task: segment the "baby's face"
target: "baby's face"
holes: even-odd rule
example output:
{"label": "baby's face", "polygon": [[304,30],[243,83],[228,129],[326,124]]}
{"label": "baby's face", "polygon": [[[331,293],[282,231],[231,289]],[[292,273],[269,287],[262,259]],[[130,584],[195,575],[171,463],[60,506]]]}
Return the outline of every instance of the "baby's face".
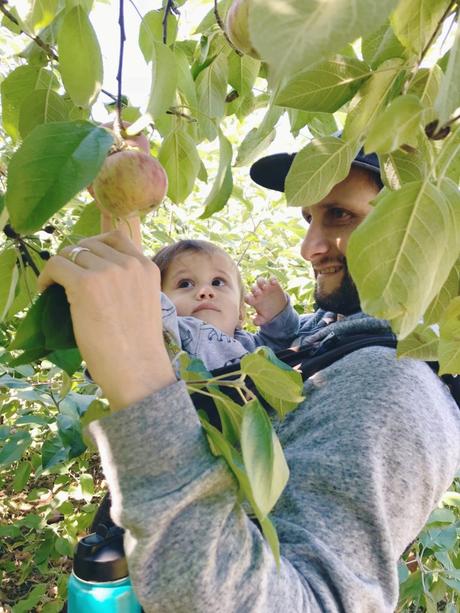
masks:
{"label": "baby's face", "polygon": [[228,335],[233,336],[236,328],[241,321],[241,300],[239,283],[235,266],[227,256],[217,253],[210,254],[204,253],[186,252],[176,257],[170,265],[162,284],[162,290],[174,304],[179,316],[193,316],[220,329]]}

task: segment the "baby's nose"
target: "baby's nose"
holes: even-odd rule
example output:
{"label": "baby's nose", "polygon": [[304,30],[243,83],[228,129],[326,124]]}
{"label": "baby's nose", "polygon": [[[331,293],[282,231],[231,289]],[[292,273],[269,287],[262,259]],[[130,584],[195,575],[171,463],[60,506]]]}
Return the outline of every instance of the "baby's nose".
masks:
{"label": "baby's nose", "polygon": [[205,285],[200,288],[199,293],[199,297],[202,299],[211,298],[215,296],[213,287],[209,285]]}

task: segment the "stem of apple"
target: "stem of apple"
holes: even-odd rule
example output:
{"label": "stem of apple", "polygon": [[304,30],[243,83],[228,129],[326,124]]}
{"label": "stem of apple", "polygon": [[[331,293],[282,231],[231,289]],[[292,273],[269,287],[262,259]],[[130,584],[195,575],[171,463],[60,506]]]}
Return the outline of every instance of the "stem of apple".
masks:
{"label": "stem of apple", "polygon": [[116,115],[113,128],[116,135],[121,139],[122,121],[121,115],[122,109],[122,78],[123,64],[124,44],[126,39],[124,21],[124,0],[119,0],[119,17],[118,22],[120,29],[120,47],[118,68],[117,77],[118,86],[116,110]]}

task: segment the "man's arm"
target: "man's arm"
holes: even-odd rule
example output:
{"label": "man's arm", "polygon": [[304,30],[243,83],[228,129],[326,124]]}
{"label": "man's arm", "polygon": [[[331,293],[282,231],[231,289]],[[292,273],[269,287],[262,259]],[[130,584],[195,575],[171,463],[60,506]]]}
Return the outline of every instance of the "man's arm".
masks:
{"label": "man's arm", "polygon": [[460,427],[458,409],[426,365],[407,360],[397,361],[392,349],[368,348],[351,354],[310,379],[306,387],[307,401],[277,426],[292,476],[272,515],[280,538],[282,559],[279,571],[261,535],[240,506],[236,484],[223,460],[212,457],[184,384],[180,381],[150,396],[125,411],[91,424],[90,430],[96,440],[113,499],[113,519],[127,530],[125,545],[133,584],[145,610],[179,613],[183,611],[273,613],[342,612],[369,613],[394,611],[398,592],[396,564],[405,547],[416,536],[458,468]]}

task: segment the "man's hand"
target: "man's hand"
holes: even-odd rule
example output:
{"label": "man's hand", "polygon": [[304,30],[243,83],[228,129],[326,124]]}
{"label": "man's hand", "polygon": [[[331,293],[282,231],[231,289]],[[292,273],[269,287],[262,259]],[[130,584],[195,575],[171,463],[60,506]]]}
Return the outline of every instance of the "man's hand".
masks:
{"label": "man's hand", "polygon": [[285,308],[288,301],[285,293],[281,287],[278,281],[275,277],[271,277],[269,280],[259,277],[251,289],[251,293],[245,297],[245,302],[256,309],[256,315],[252,321],[259,326],[268,323]]}
{"label": "man's hand", "polygon": [[55,282],[64,287],[70,307],[76,341],[91,374],[110,402],[113,410],[117,410],[135,402],[175,381],[175,376],[163,342],[160,297],[160,275],[157,266],[143,255],[123,233],[116,231],[81,240],[78,245],[87,249],[78,253],[73,262],[69,258],[73,247],[67,247],[48,261],[38,280],[40,292]]}

